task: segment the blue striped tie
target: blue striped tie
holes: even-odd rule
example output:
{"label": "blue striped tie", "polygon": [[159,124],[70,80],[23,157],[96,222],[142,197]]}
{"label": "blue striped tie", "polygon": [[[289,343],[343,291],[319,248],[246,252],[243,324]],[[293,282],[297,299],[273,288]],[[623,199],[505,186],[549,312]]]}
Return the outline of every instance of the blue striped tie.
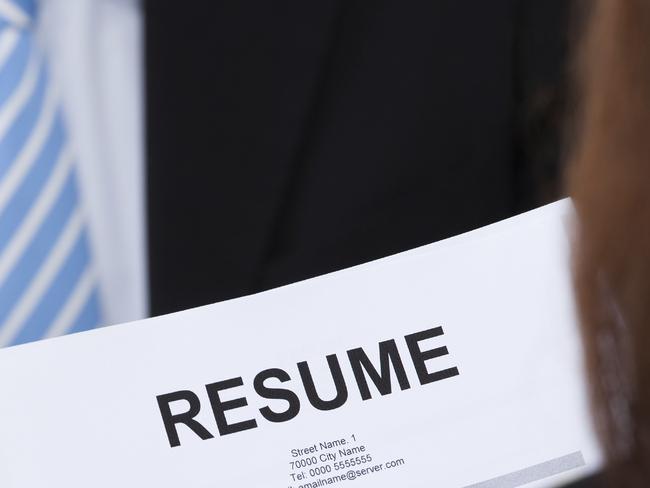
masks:
{"label": "blue striped tie", "polygon": [[78,192],[73,155],[68,144],[62,118],[31,28],[31,20],[35,12],[34,0],[0,0],[0,347],[28,342],[54,336],[93,328],[100,323],[101,317],[96,277],[93,272],[88,240]]}

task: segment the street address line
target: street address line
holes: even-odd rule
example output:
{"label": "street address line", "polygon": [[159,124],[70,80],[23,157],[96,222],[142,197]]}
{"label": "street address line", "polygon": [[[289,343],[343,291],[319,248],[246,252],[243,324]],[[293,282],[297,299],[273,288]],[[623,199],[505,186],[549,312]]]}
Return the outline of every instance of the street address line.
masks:
{"label": "street address line", "polygon": [[535,465],[485,481],[469,485],[463,488],[515,488],[529,483],[547,478],[557,474],[563,473],[579,467],[585,466],[585,461],[582,453],[579,451],[566,455]]}

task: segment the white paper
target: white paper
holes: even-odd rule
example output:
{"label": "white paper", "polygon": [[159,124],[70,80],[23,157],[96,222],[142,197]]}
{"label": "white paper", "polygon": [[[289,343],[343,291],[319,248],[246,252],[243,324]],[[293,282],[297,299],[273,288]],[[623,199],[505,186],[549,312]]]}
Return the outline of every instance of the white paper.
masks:
{"label": "white paper", "polygon": [[[557,486],[597,469],[601,460],[589,417],[571,286],[566,218],[571,212],[569,201],[563,201],[464,235],[364,265],[255,295],[152,319],[0,350],[0,486],[7,488],[62,487],[293,487],[460,487]],[[410,388],[401,390],[394,368],[390,370],[391,393],[380,395],[370,376],[362,371],[372,398],[363,401],[346,351],[361,347],[379,373],[379,342],[394,339]],[[205,441],[184,424],[174,424],[181,445],[171,448],[157,396],[190,390],[201,404],[195,419],[214,437]],[[268,379],[263,385],[293,391],[301,405],[298,414],[283,422],[266,421],[260,409],[283,413],[291,403],[263,398],[254,390],[254,377],[271,367],[283,370],[291,380]],[[336,392],[326,357],[335,353],[349,394],[344,404],[334,410],[317,410],[308,400],[297,364],[306,360],[320,398],[331,401]],[[205,386],[240,377],[243,385],[218,392],[221,402],[245,398],[248,405],[223,411],[227,425],[254,420],[258,427],[220,436]],[[448,354],[424,361],[425,375],[457,367],[458,375],[421,385],[405,336],[441,327],[445,334],[416,343],[421,352],[447,346]],[[188,401],[168,402],[172,416],[189,410]]]}

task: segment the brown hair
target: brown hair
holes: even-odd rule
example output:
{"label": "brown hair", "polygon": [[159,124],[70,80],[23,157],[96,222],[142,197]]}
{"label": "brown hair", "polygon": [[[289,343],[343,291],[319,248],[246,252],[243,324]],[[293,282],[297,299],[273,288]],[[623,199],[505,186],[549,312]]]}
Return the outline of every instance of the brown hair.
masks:
{"label": "brown hair", "polygon": [[650,486],[650,0],[599,0],[592,2],[586,30],[577,57],[577,85],[580,98],[569,176],[569,192],[573,199],[577,215],[574,255],[576,291],[590,381],[594,417],[608,463],[610,486],[631,487]]}

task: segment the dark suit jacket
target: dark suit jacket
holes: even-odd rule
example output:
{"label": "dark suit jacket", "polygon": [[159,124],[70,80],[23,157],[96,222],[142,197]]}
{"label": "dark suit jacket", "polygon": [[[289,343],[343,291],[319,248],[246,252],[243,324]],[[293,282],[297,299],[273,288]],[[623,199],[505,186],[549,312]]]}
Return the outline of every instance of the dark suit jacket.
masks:
{"label": "dark suit jacket", "polygon": [[589,477],[566,486],[563,488],[605,488],[605,485],[602,479],[602,475],[596,475]]}
{"label": "dark suit jacket", "polygon": [[152,0],[146,3],[148,184],[151,303],[153,315],[238,296],[371,260],[485,225],[547,201],[558,175],[558,131],[554,119],[563,86],[568,0],[313,0],[185,0]]}

